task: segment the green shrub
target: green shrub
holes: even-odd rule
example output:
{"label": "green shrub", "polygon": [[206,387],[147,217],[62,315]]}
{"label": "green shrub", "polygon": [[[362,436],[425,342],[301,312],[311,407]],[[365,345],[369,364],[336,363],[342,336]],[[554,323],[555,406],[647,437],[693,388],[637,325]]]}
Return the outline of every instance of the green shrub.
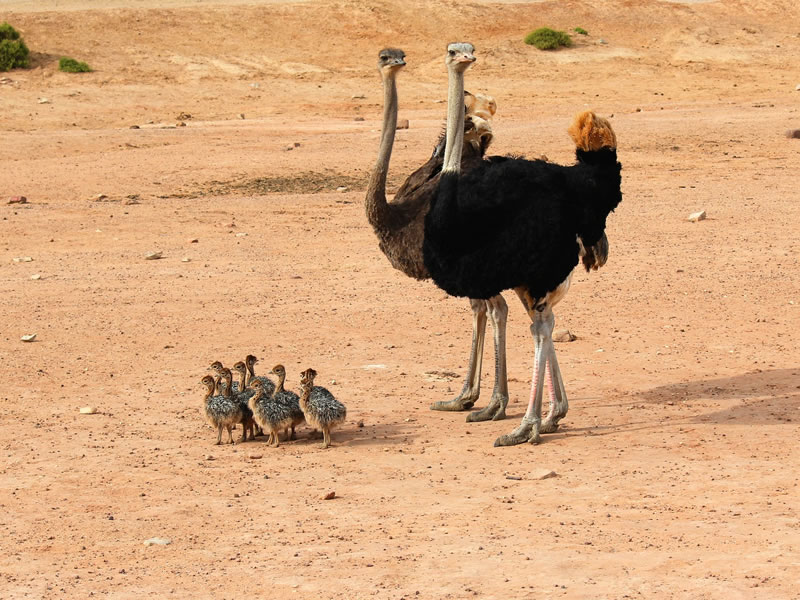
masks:
{"label": "green shrub", "polygon": [[21,38],[19,33],[10,25],[5,22],[0,25],[0,71],[7,71],[14,68],[20,68],[29,66],[29,49]]}
{"label": "green shrub", "polygon": [[588,31],[587,31],[581,27],[575,27],[573,31],[581,35],[588,35]]}
{"label": "green shrub", "polygon": [[72,58],[66,57],[62,57],[59,61],[59,71],[74,73],[91,72],[92,70],[86,62],[78,61]]}
{"label": "green shrub", "polygon": [[541,50],[545,50],[554,49],[563,46],[568,47],[572,45],[572,41],[570,37],[567,33],[560,31],[556,31],[546,27],[542,27],[531,32],[523,39],[526,44],[532,45]]}

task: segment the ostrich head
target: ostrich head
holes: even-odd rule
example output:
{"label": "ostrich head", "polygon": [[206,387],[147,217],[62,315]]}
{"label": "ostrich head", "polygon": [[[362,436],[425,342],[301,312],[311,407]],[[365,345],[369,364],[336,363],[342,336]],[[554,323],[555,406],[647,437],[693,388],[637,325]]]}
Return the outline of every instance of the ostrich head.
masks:
{"label": "ostrich head", "polygon": [[210,370],[211,370],[218,375],[221,375],[222,369],[223,371],[223,366],[221,362],[219,361],[215,361],[209,366]]}
{"label": "ostrich head", "polygon": [[317,373],[314,369],[307,369],[301,373],[301,377],[300,381],[301,385],[305,387],[309,387],[313,386],[313,383]]}
{"label": "ostrich head", "polygon": [[205,375],[201,380],[201,382],[212,394],[215,387],[215,381],[213,377],[209,375]]}
{"label": "ostrich head", "polygon": [[246,375],[247,371],[247,368],[244,362],[240,361],[234,364],[232,369],[238,373],[243,374],[241,375]]}
{"label": "ostrich head", "polygon": [[474,45],[464,42],[448,44],[445,62],[448,68],[454,68],[458,72],[465,72],[476,60],[474,53]]}
{"label": "ostrich head", "polygon": [[275,365],[271,371],[271,374],[273,374],[281,378],[285,378],[286,374],[286,372],[285,367],[281,364],[277,364],[279,365]]}
{"label": "ostrich head", "polygon": [[263,386],[263,381],[259,379],[253,379],[250,383],[250,387],[254,389],[257,392],[261,390]]}
{"label": "ostrich head", "polygon": [[594,112],[588,111],[584,111],[576,116],[575,120],[568,130],[578,149],[590,152],[599,150],[603,148],[616,149],[617,143],[616,136],[610,123],[607,119],[597,116]]}
{"label": "ostrich head", "polygon": [[405,54],[403,50],[392,48],[385,48],[379,52],[378,67],[382,77],[393,76],[406,65],[405,59]]}

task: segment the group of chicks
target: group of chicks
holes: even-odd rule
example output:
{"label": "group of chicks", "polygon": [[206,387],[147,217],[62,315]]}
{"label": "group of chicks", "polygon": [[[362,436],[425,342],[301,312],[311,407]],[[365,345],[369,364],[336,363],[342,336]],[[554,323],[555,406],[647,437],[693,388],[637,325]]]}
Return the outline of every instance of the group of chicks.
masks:
{"label": "group of chicks", "polygon": [[[244,430],[240,442],[255,439],[256,434],[269,433],[268,446],[279,447],[279,432],[283,429],[286,439],[295,439],[295,427],[305,422],[323,433],[323,448],[330,447],[330,430],[345,421],[347,408],[324,387],[313,385],[317,372],[313,369],[307,369],[301,373],[300,395],[284,389],[286,371],[283,365],[276,365],[270,373],[277,378],[277,384],[267,377],[255,375],[254,365],[259,361],[254,355],[248,355],[245,360],[235,363],[232,370],[215,361],[210,367],[217,377],[207,375],[200,381],[207,389],[203,404],[203,411],[207,421],[218,430],[217,444],[222,444],[222,429],[227,429],[230,443],[234,443],[232,431],[236,424],[241,424]],[[241,377],[238,382],[233,382],[233,370]]]}

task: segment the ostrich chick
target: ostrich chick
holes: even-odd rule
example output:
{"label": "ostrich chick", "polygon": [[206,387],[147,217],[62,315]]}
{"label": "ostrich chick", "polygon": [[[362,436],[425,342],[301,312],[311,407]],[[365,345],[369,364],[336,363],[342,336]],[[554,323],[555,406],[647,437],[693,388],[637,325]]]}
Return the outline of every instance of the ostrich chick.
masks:
{"label": "ostrich chick", "polygon": [[214,391],[216,386],[216,381],[212,376],[207,375],[200,381],[207,389],[203,404],[203,412],[209,424],[213,427],[217,428],[218,432],[217,445],[222,444],[221,440],[223,428],[227,429],[229,437],[229,443],[234,443],[232,435],[232,431],[234,424],[240,422],[242,417],[242,412],[239,403],[227,396],[221,395],[214,395]]}
{"label": "ostrich chick", "polygon": [[306,421],[313,427],[321,429],[323,433],[323,441],[322,448],[327,448],[331,445],[330,430],[345,421],[346,415],[346,407],[333,396],[326,388],[319,386],[314,386],[313,383],[317,373],[312,369],[308,369],[301,374],[301,388],[300,405],[305,415]]}
{"label": "ostrich chick", "polygon": [[277,401],[266,394],[266,387],[262,379],[252,379],[250,384],[255,393],[249,400],[249,405],[256,423],[265,431],[269,431],[268,446],[279,447],[279,430],[288,428],[293,422],[291,407],[286,403]]}
{"label": "ostrich chick", "polygon": [[295,439],[295,427],[305,421],[305,415],[299,404],[299,398],[297,394],[284,388],[286,373],[284,366],[279,364],[274,367],[270,373],[274,375],[279,379],[273,392],[272,398],[277,401],[286,404],[292,413],[291,434],[290,436],[286,430],[287,439]]}
{"label": "ostrich chick", "polygon": [[248,372],[247,386],[249,386],[254,379],[261,380],[267,396],[271,396],[275,388],[275,385],[273,381],[267,377],[255,375],[254,366],[259,360],[255,355],[247,355],[245,362]]}
{"label": "ostrich chick", "polygon": [[247,441],[249,431],[251,440],[255,440],[255,425],[252,412],[248,405],[248,395],[243,392],[232,393],[232,373],[230,369],[224,368],[220,372],[221,381],[220,384],[226,397],[230,398],[240,406],[241,414],[240,422],[243,428],[243,433],[240,442]]}

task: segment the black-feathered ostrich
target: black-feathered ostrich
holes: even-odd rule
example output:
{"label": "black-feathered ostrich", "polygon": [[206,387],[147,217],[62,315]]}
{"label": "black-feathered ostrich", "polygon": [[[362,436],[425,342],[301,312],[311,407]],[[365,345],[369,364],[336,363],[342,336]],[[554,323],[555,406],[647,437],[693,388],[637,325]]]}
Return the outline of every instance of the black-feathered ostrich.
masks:
{"label": "black-feathered ostrich", "polygon": [[[569,408],[552,340],[554,320],[553,306],[567,294],[573,270],[583,256],[587,271],[594,259],[584,250],[603,243],[606,218],[621,200],[621,166],[616,159],[616,138],[609,122],[589,112],[579,114],[569,131],[577,146],[577,164],[570,166],[498,156],[463,175],[459,172],[463,129],[463,110],[460,103],[463,94],[464,72],[475,61],[473,45],[466,43],[449,44],[446,59],[449,74],[448,111],[444,162],[437,194],[425,219],[424,262],[434,282],[450,295],[490,299],[508,288],[516,291],[532,321],[531,329],[536,347],[530,401],[521,423],[512,433],[497,438],[495,446],[540,442],[540,434],[554,430]],[[551,410],[544,424],[540,418],[545,375],[551,387]]]}

